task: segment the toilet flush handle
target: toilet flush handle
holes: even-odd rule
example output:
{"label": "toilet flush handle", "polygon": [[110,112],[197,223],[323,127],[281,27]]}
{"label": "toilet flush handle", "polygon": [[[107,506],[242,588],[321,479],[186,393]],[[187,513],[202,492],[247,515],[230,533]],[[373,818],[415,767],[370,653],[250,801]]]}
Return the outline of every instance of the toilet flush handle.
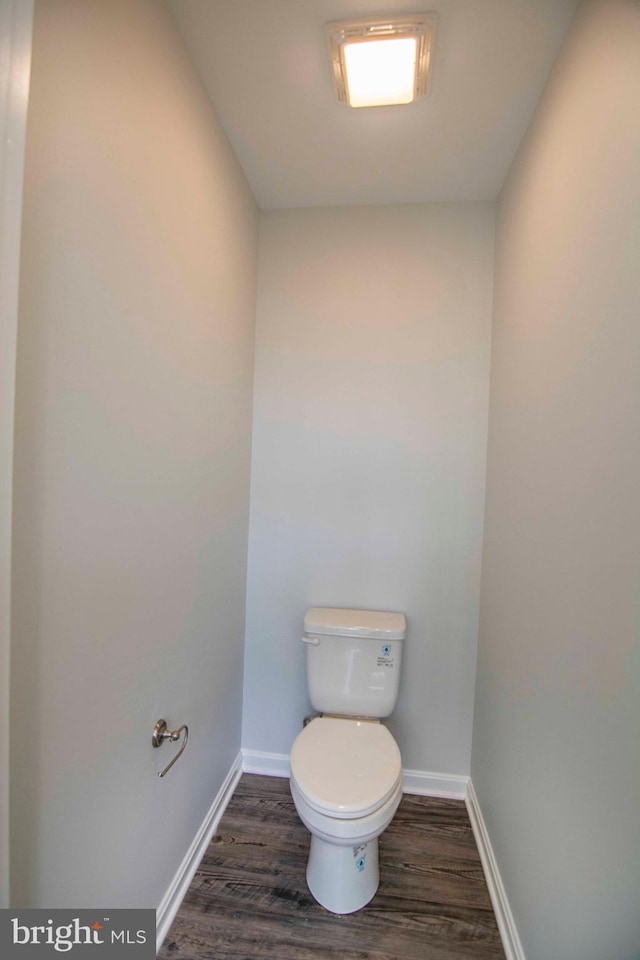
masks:
{"label": "toilet flush handle", "polygon": [[310,637],[302,636],[302,642],[310,645],[319,646],[320,642],[319,638],[315,637]]}

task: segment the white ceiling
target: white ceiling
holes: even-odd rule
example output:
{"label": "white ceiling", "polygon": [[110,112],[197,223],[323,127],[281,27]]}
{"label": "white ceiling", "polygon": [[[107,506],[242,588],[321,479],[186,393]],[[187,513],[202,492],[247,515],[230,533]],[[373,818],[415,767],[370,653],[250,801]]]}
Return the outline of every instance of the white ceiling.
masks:
{"label": "white ceiling", "polygon": [[[168,0],[169,7],[262,209],[303,206],[492,199],[496,198],[572,19],[579,0],[316,0]],[[436,11],[438,16],[431,90],[427,98],[407,106],[355,110],[336,101],[323,25],[333,20],[399,13]]]}

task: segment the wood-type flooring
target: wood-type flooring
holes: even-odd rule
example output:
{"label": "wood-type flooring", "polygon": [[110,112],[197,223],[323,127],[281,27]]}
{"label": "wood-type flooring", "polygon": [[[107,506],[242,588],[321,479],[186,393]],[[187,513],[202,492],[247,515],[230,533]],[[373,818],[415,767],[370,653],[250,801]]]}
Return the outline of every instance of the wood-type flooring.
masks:
{"label": "wood-type flooring", "polygon": [[305,878],[309,834],[298,818],[290,795],[288,780],[244,774],[198,869],[158,956],[165,960],[386,960],[504,960],[504,954],[465,805],[460,801],[405,795],[392,823],[380,839],[380,886],[374,898],[364,909],[348,916],[333,916],[316,903],[307,888]]}

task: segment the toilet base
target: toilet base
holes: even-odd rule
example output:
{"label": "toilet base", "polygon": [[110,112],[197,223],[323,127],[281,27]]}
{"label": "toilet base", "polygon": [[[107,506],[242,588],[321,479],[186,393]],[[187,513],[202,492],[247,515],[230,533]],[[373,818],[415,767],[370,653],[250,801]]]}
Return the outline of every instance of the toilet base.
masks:
{"label": "toilet base", "polygon": [[330,843],[312,834],[306,876],[309,889],[318,903],[330,912],[337,914],[349,914],[361,909],[374,897],[379,884],[378,845],[377,837],[365,843],[355,846],[346,846]]}

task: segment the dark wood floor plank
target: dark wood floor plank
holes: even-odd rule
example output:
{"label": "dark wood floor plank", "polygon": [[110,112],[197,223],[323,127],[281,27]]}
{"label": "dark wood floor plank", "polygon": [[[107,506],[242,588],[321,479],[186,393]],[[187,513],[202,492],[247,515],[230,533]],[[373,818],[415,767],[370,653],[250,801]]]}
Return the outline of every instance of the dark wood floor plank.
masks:
{"label": "dark wood floor plank", "polygon": [[307,889],[305,875],[310,836],[296,815],[287,780],[243,775],[214,838],[208,848],[158,957],[162,960],[346,960],[505,960],[473,835],[463,802],[405,795],[393,822],[380,840],[381,885],[373,901],[362,910],[347,916],[334,916],[318,905]]}

